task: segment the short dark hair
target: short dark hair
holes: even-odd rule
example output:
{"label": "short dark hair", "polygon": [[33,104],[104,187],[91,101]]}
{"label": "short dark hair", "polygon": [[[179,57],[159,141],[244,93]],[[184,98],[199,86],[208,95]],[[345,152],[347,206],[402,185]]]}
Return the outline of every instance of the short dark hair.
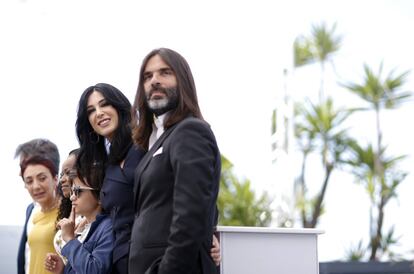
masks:
{"label": "short dark hair", "polygon": [[50,161],[54,167],[53,169],[58,173],[59,168],[60,160],[59,152],[57,147],[54,143],[47,139],[41,138],[37,138],[19,145],[16,149],[15,154],[15,158],[20,156],[20,162],[21,164],[26,160],[32,157],[37,156],[40,158]]}
{"label": "short dark hair", "polygon": [[[160,56],[163,61],[174,71],[177,81],[177,86],[178,104],[177,108],[173,110],[164,123],[164,127],[168,128],[189,116],[192,116],[201,119],[203,119],[198,103],[196,88],[191,70],[186,60],[180,54],[173,50],[166,48],[159,48],[151,51],[144,59],[140,69],[139,82],[133,106],[132,115],[133,113],[135,119],[133,133],[133,139],[136,144],[144,149],[148,149],[149,138],[152,131],[153,116],[146,103],[143,76],[145,68],[150,58],[156,55]],[[138,110],[139,117],[135,114]]]}
{"label": "short dark hair", "polygon": [[53,177],[56,177],[58,173],[58,167],[51,160],[46,158],[46,157],[39,155],[35,155],[30,157],[26,158],[21,162],[20,167],[21,176],[24,181],[24,176],[23,176],[26,169],[29,165],[42,165],[46,167],[50,172]]}
{"label": "short dark hair", "polygon": [[[77,170],[77,176],[81,182],[90,187],[94,189],[92,192],[93,195],[99,202],[100,198],[100,193],[102,186],[102,182],[97,180],[97,176],[93,176],[94,172],[82,173],[85,171],[78,169]],[[99,172],[99,174],[104,174],[100,172]]]}

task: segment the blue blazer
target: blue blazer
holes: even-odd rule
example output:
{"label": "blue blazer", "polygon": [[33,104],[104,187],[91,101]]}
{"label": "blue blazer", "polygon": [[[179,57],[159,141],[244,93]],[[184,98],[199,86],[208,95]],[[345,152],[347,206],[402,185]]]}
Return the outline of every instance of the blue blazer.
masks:
{"label": "blue blazer", "polygon": [[104,211],[110,214],[112,222],[115,239],[113,255],[113,263],[124,257],[128,258],[129,246],[129,242],[131,235],[131,230],[134,218],[133,200],[134,174],[137,166],[145,152],[131,145],[125,158],[123,169],[118,165],[108,165],[105,171],[105,177],[101,191],[100,200]]}
{"label": "blue blazer", "polygon": [[34,203],[30,203],[32,204],[29,204],[26,210],[26,217],[24,226],[21,238],[19,245],[17,260],[17,273],[20,274],[25,274],[25,250],[27,239],[27,224],[30,216],[34,207]]}
{"label": "blue blazer", "polygon": [[62,255],[68,259],[68,263],[64,269],[64,273],[73,273],[98,274],[110,273],[112,262],[112,253],[114,240],[112,230],[112,226],[110,218],[106,215],[98,215],[92,224],[89,232],[84,242],[82,243],[75,239],[68,242],[62,249]]}

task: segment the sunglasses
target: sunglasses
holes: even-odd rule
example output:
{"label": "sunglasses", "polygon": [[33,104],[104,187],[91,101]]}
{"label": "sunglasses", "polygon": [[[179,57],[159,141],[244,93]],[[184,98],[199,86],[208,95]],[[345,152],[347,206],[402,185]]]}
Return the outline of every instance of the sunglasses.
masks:
{"label": "sunglasses", "polygon": [[87,187],[75,186],[71,188],[72,194],[74,194],[78,199],[80,195],[83,191],[96,191],[98,190],[93,188]]}

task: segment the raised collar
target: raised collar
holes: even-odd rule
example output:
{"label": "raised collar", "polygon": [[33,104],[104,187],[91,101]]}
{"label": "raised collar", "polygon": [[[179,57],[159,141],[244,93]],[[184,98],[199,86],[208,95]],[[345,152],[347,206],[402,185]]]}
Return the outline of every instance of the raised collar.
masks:
{"label": "raised collar", "polygon": [[160,128],[163,132],[164,128],[164,122],[169,112],[168,112],[166,113],[165,113],[157,117],[158,116],[153,115],[153,118],[154,124],[158,131]]}

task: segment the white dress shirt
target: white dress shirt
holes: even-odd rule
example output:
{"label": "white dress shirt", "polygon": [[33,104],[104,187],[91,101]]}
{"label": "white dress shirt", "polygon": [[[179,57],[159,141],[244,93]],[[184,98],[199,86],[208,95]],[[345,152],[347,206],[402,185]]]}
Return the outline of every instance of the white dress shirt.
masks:
{"label": "white dress shirt", "polygon": [[152,126],[153,129],[149,140],[149,148],[147,149],[151,149],[151,148],[161,135],[163,134],[164,130],[164,121],[168,114],[168,112],[166,113],[161,115],[157,117],[154,114],[154,122]]}

